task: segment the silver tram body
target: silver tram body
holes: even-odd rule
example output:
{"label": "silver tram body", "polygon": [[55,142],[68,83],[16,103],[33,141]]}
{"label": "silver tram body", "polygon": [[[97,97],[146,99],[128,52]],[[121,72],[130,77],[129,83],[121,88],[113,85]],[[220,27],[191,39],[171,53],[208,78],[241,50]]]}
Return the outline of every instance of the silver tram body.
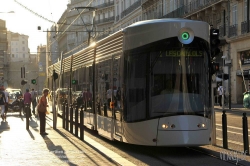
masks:
{"label": "silver tram body", "polygon": [[[212,123],[211,119],[212,115],[211,88],[211,77],[209,70],[210,59],[209,54],[209,25],[205,22],[182,19],[158,19],[143,21],[131,25],[120,31],[102,40],[97,42],[95,47],[89,47],[76,53],[72,57],[64,58],[65,72],[70,72],[69,66],[71,60],[73,59],[73,67],[79,78],[84,77],[79,83],[82,84],[81,88],[89,88],[93,96],[93,104],[85,104],[84,119],[84,125],[91,129],[97,130],[99,134],[111,140],[116,140],[131,144],[155,146],[197,146],[211,144]],[[117,95],[117,89],[119,86],[121,90],[121,96]],[[111,87],[111,98],[109,99],[107,92]],[[116,103],[114,107],[110,102]],[[87,79],[88,83],[84,84]],[[59,63],[54,65],[59,66]]]}

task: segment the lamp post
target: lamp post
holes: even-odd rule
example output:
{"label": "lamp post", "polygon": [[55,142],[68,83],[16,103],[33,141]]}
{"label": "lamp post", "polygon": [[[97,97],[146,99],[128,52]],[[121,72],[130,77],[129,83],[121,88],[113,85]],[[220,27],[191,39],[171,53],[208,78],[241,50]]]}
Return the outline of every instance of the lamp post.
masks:
{"label": "lamp post", "polygon": [[226,56],[222,56],[223,63],[222,61],[223,65],[222,70],[222,86],[223,90],[222,93],[223,91],[222,96],[222,110],[224,110],[224,103],[225,97],[224,99],[225,92],[224,88],[225,90],[224,85],[224,65],[225,67],[224,63],[225,65],[225,60]]}

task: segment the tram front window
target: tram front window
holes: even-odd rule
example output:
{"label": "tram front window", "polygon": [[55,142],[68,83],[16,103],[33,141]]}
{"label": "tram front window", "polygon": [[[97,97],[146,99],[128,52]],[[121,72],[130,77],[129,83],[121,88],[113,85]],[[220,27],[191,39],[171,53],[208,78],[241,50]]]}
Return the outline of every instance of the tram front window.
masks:
{"label": "tram front window", "polygon": [[195,39],[190,45],[183,45],[175,39],[171,39],[150,44],[144,47],[129,51],[125,55],[125,68],[126,92],[122,95],[124,95],[123,101],[125,105],[124,110],[124,120],[130,122],[143,120],[166,116],[183,115],[195,115],[208,117],[210,115],[209,92],[209,70],[208,66],[209,62],[209,55],[207,55],[208,44],[201,39]]}
{"label": "tram front window", "polygon": [[152,52],[150,56],[151,64],[152,71],[150,85],[151,83],[151,100],[150,104],[151,106],[150,117],[165,116],[180,114],[190,114],[201,115],[203,116],[207,114],[208,99],[209,95],[208,90],[208,76],[206,75],[208,68],[204,60],[207,55],[204,56],[205,52],[196,49],[190,48],[182,48],[180,49],[173,49],[162,52]]}

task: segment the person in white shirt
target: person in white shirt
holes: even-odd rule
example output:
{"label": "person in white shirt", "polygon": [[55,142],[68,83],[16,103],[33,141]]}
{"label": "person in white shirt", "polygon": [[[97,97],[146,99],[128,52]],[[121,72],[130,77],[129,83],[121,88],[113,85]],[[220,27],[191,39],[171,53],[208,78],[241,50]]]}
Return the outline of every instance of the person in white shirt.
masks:
{"label": "person in white shirt", "polygon": [[223,91],[224,91],[223,86],[220,85],[222,84],[218,84],[218,91],[217,89],[219,96],[219,98],[218,98],[220,106],[222,106],[222,95],[224,94]]}

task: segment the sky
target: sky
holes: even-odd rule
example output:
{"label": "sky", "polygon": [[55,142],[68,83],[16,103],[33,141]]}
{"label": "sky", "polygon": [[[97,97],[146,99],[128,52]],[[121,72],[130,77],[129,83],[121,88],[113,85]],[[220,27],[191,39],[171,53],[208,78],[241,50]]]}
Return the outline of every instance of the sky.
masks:
{"label": "sky", "polygon": [[[49,20],[57,23],[59,19],[63,13],[67,8],[68,0],[0,0],[0,19],[5,20],[6,22],[6,26],[7,30],[17,33],[27,35],[29,36],[29,43],[30,53],[35,54],[37,51],[37,46],[41,45],[46,45],[46,36],[47,32],[43,32],[51,27],[54,24],[45,20],[34,14],[17,3],[16,1],[20,3],[27,8]],[[41,26],[41,30],[36,29],[39,26]],[[14,13],[7,13],[11,11],[14,11]]]}

